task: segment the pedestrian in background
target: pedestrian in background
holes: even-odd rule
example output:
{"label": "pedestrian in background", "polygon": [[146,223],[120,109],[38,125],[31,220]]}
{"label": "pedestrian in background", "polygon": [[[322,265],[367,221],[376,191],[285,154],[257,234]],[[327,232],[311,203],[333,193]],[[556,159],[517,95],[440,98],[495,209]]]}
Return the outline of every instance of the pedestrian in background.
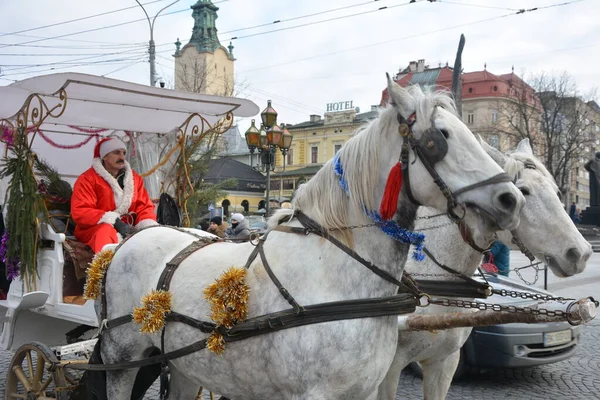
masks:
{"label": "pedestrian in background", "polygon": [[227,223],[223,221],[222,217],[220,216],[216,216],[212,218],[211,217],[208,227],[207,231],[221,238],[226,238],[226,234],[225,232],[227,228]]}
{"label": "pedestrian in background", "polygon": [[497,239],[493,244],[490,250],[492,256],[493,264],[498,268],[498,274],[505,276],[509,276],[510,264],[510,248],[501,241]]}
{"label": "pedestrian in background", "polygon": [[239,213],[232,214],[230,219],[231,225],[225,232],[228,239],[249,240],[251,232],[249,223],[247,219],[243,215]]}

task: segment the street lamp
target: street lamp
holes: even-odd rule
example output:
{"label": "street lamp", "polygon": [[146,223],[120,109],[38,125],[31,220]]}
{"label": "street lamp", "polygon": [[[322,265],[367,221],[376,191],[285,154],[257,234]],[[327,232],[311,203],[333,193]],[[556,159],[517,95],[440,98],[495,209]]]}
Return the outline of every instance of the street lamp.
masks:
{"label": "street lamp", "polygon": [[254,169],[266,172],[267,183],[266,194],[266,216],[269,216],[270,200],[270,173],[275,170],[275,158],[276,150],[279,149],[283,156],[283,170],[285,170],[285,158],[293,140],[291,133],[285,128],[284,124],[277,126],[277,113],[273,108],[271,104],[271,100],[268,100],[268,105],[261,113],[261,122],[260,129],[256,127],[254,118],[251,122],[251,125],[245,134],[246,143],[250,151],[250,164],[252,167],[255,150],[257,153],[257,165]]}
{"label": "street lamp", "polygon": [[150,30],[149,51],[150,75],[150,85],[155,87],[156,81],[156,75],[155,71],[156,69],[155,60],[156,56],[155,49],[155,44],[153,36],[154,23],[159,14],[166,9],[178,2],[180,0],[176,0],[163,8],[157,12],[153,19],[151,20],[148,14],[143,6],[139,0],[135,0],[144,12],[147,18],[149,25]]}

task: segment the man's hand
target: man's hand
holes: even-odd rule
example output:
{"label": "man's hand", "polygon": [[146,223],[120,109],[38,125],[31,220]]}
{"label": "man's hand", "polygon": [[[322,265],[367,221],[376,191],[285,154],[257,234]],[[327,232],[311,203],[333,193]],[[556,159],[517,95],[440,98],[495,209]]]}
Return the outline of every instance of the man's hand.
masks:
{"label": "man's hand", "polygon": [[115,223],[113,225],[119,234],[120,233],[123,238],[124,238],[130,234],[131,234],[132,230],[133,230],[133,226],[125,223],[121,220],[120,219],[116,219]]}

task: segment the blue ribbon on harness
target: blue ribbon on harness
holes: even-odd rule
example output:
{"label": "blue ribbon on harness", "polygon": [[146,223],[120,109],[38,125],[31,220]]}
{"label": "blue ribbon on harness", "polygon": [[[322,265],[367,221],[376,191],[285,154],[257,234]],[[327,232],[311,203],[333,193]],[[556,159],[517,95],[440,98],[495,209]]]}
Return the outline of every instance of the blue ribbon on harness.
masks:
{"label": "blue ribbon on harness", "polygon": [[[412,258],[417,261],[421,261],[425,258],[425,254],[422,251],[424,246],[425,234],[418,232],[410,231],[402,227],[395,220],[383,220],[380,214],[376,211],[365,210],[365,214],[387,235],[399,242],[407,244],[412,244],[415,248],[412,255]],[[338,153],[336,154],[333,161],[335,174],[338,176],[340,185],[345,192],[345,193],[349,195],[349,189],[344,176],[344,170]]]}

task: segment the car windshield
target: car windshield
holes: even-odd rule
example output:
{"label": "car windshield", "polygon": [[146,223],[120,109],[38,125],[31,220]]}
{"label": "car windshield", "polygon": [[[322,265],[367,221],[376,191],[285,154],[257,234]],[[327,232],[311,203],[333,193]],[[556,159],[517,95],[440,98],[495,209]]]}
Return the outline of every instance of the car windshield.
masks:
{"label": "car windshield", "polygon": [[261,216],[249,216],[245,218],[247,218],[249,222],[251,229],[262,229],[266,228],[266,220]]}

